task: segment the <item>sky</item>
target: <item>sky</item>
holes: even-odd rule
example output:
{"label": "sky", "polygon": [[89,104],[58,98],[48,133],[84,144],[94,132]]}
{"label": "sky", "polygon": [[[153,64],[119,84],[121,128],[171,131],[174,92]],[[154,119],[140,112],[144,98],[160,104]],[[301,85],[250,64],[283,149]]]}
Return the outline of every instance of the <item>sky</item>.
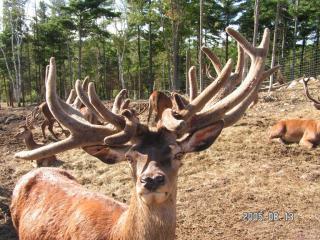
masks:
{"label": "sky", "polygon": [[[35,14],[35,5],[36,3],[38,7],[39,5],[40,0],[28,0],[26,4],[26,13],[27,21],[32,18]],[[0,0],[0,30],[2,30],[2,26],[3,12],[3,1],[5,0]],[[44,0],[45,2],[49,2],[48,0]]]}
{"label": "sky", "polygon": [[[47,3],[51,3],[50,2],[49,0],[28,0],[26,4],[25,11],[26,9],[26,20],[27,20],[26,24],[29,25],[29,23],[33,16],[35,16],[35,5],[36,5],[38,9],[39,6],[41,1],[43,1]],[[118,9],[116,10],[121,12],[123,7],[123,0],[114,0],[115,4],[117,8]],[[3,1],[5,0],[0,0],[0,32],[2,29],[2,19],[3,13],[2,15],[3,5]],[[115,24],[111,25],[110,25],[107,27],[108,31],[112,32],[113,33],[116,31],[114,25]],[[118,28],[121,29],[121,27],[119,24]],[[65,0],[67,1],[69,0]]]}

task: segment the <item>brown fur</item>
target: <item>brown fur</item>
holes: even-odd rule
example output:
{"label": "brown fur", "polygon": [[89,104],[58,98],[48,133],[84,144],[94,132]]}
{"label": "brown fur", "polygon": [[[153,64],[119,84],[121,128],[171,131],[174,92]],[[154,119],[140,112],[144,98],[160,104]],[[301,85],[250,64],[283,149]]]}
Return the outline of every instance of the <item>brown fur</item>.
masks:
{"label": "brown fur", "polygon": [[[50,111],[50,110],[46,102],[42,102],[35,110],[38,111],[40,111],[43,115],[45,119],[44,120],[41,124],[41,128],[43,137],[45,139],[47,138],[45,132],[46,127],[48,127],[48,129],[55,139],[58,139],[58,137],[54,131],[53,130],[54,122],[55,124],[56,120]],[[60,128],[61,128],[63,132],[64,130],[60,124],[61,123],[57,122]]]}
{"label": "brown fur", "polygon": [[320,122],[316,120],[308,119],[290,119],[286,120],[281,120],[277,123],[271,128],[269,138],[271,139],[278,138],[285,143],[299,143],[299,145],[303,146],[310,149],[320,143]]}
{"label": "brown fur", "polygon": [[[17,183],[13,192],[12,203],[10,207],[14,226],[18,233],[20,239],[45,240],[53,239],[62,240],[66,239],[89,240],[171,240],[175,239],[176,217],[176,203],[178,171],[181,165],[181,155],[187,152],[200,151],[210,146],[219,135],[223,127],[223,122],[221,121],[206,128],[202,129],[180,142],[176,142],[176,134],[164,130],[154,131],[147,131],[137,140],[135,144],[121,159],[126,158],[130,164],[133,179],[135,187],[132,189],[130,205],[127,206],[101,194],[91,192],[76,182],[76,180],[64,170],[52,168],[44,168],[33,170],[22,177]],[[155,179],[160,176],[164,176],[164,182],[153,189],[147,186],[146,179]]]}
{"label": "brown fur", "polygon": [[153,111],[155,111],[155,122],[158,122],[162,115],[163,111],[167,108],[172,108],[172,102],[170,98],[164,93],[160,91],[154,90],[156,91],[153,91],[149,98],[148,120],[147,118],[148,124],[149,122]]}

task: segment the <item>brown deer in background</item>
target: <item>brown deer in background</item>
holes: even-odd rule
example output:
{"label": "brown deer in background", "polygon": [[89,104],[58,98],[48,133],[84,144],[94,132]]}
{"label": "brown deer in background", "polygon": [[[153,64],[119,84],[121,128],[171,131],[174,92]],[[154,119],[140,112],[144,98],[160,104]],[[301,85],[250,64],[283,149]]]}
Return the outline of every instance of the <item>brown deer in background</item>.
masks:
{"label": "brown deer in background", "polygon": [[[154,90],[151,94],[149,98],[148,116],[147,121],[149,124],[153,110],[155,113],[155,122],[157,123],[161,118],[163,111],[168,108],[172,109],[179,109],[179,106],[177,104],[185,106],[189,104],[188,100],[179,94],[175,92],[171,92],[171,96],[167,96],[164,92],[156,90]],[[195,67],[191,67],[188,74],[189,86],[190,86],[189,93],[190,94],[189,99],[193,100],[197,94],[196,71]],[[204,47],[203,50],[204,52]]]}
{"label": "brown deer in background", "polygon": [[[61,125],[54,117],[51,113],[48,106],[46,102],[43,102],[33,110],[32,114],[30,114],[30,118],[28,120],[32,125],[35,120],[37,116],[37,115],[41,113],[43,115],[44,119],[41,123],[41,127],[42,133],[44,139],[47,139],[45,132],[46,127],[48,127],[48,129],[55,139],[56,140],[58,140],[58,136],[56,134],[53,129],[55,121],[61,129],[63,134],[64,133],[66,136],[70,133],[66,130],[61,126]],[[91,123],[96,124],[101,124],[99,116],[94,112],[85,106],[80,97],[76,95],[76,90],[72,89],[71,90],[67,100],[66,99],[66,103],[77,109],[82,113],[83,117]],[[88,75],[84,80],[82,84],[82,88],[86,90],[88,87],[89,79]],[[49,73],[46,73],[46,80],[47,78],[47,74]]]}
{"label": "brown deer in background", "polygon": [[148,116],[147,121],[149,123],[153,110],[155,113],[155,122],[158,122],[163,112],[166,108],[172,108],[172,102],[170,97],[168,96],[163,92],[156,90],[154,90],[151,94],[149,98]]}
{"label": "brown deer in background", "polygon": [[[26,126],[27,125],[23,125],[19,127],[21,131],[15,135],[15,138],[20,140],[24,140],[27,149],[31,150],[39,148],[44,146],[43,144],[39,144],[34,141],[34,138],[31,129]],[[34,167],[41,167],[41,166],[45,167],[54,165],[57,161],[56,157],[57,156],[54,155],[50,156],[38,159],[35,162]]]}
{"label": "brown deer in background", "polygon": [[10,209],[14,225],[18,232],[20,239],[44,240],[49,239],[65,239],[152,240],[171,240],[175,238],[177,181],[178,173],[184,154],[203,150],[212,145],[224,127],[224,121],[230,124],[241,118],[257,91],[262,79],[271,74],[275,69],[264,71],[264,62],[267,56],[269,41],[269,31],[265,30],[261,44],[254,48],[244,37],[231,28],[226,28],[227,33],[234,38],[251,58],[251,65],[247,76],[238,88],[208,108],[206,104],[230,79],[233,61],[229,60],[215,81],[208,86],[203,92],[190,98],[190,103],[186,105],[181,104],[179,94],[173,97],[178,109],[166,108],[161,115],[157,129],[152,129],[141,123],[134,112],[129,109],[120,110],[117,104],[118,111],[111,111],[106,108],[96,94],[93,82],[89,84],[88,94],[84,92],[80,85],[77,94],[82,96],[88,106],[91,104],[92,110],[97,112],[110,124],[104,125],[92,124],[85,120],[80,112],[61,100],[56,93],[56,67],[54,58],[50,58],[50,69],[47,84],[46,100],[50,110],[55,118],[71,131],[68,138],[31,151],[23,151],[16,154],[17,158],[32,160],[80,147],[107,163],[115,163],[125,160],[129,163],[134,184],[129,206],[97,193],[92,193],[82,186],[65,170],[44,168],[27,173],[19,181],[14,190]]}
{"label": "brown deer in background", "polygon": [[[277,123],[273,126],[271,128],[269,136],[270,139],[278,138],[284,143],[298,143],[302,146],[310,149],[314,147],[320,143],[320,121],[312,119],[282,119]],[[320,109],[320,101],[315,100],[310,94],[308,89],[308,85],[309,78],[303,78],[303,81],[305,93],[308,99],[310,99],[318,110]]]}

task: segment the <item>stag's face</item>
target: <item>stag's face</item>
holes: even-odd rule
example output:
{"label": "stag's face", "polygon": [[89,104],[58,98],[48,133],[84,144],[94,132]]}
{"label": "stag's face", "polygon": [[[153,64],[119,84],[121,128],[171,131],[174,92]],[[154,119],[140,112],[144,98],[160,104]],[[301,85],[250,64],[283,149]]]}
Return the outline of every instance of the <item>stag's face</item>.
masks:
{"label": "stag's face", "polygon": [[181,159],[183,155],[178,144],[177,144],[175,135],[164,131],[162,132],[150,132],[144,135],[126,154],[126,158],[130,164],[136,188],[136,192],[139,198],[148,205],[153,204],[159,204],[163,203],[176,193],[176,186],[178,171],[181,164]]}

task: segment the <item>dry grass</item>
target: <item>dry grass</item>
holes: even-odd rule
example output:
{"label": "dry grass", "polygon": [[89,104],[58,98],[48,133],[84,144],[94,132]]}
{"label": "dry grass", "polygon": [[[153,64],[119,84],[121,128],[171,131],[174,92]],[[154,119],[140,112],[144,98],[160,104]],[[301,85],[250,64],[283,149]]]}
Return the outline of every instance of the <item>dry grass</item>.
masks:
{"label": "dry grass", "polygon": [[[302,89],[297,91],[276,92],[272,95],[275,101],[269,102],[261,102],[254,108],[248,111],[246,116],[234,126],[224,130],[214,145],[206,151],[188,155],[184,160],[184,164],[180,172],[177,205],[177,239],[303,239],[319,239],[320,233],[320,166],[319,157],[320,149],[306,150],[296,144],[284,145],[276,142],[268,143],[267,134],[269,127],[281,118],[295,118],[299,117],[316,118],[320,115],[304,97]],[[80,182],[90,189],[104,193],[127,203],[132,185],[126,163],[108,166],[87,155],[80,150],[76,149],[57,156],[65,163],[60,168],[68,169]],[[18,122],[14,122],[8,125],[1,125],[0,152],[2,157],[0,163],[0,239],[17,239],[10,222],[8,207],[11,193],[17,178],[32,168],[30,163],[14,159],[13,153],[23,149],[23,145],[13,139],[14,129]],[[264,221],[247,221],[243,219],[245,212],[263,212]],[[8,114],[11,110],[15,114],[25,115],[26,110],[12,109],[1,110],[1,115]],[[280,221],[268,221],[268,212],[279,212]],[[285,212],[294,212],[294,221],[285,221],[284,216]]]}

